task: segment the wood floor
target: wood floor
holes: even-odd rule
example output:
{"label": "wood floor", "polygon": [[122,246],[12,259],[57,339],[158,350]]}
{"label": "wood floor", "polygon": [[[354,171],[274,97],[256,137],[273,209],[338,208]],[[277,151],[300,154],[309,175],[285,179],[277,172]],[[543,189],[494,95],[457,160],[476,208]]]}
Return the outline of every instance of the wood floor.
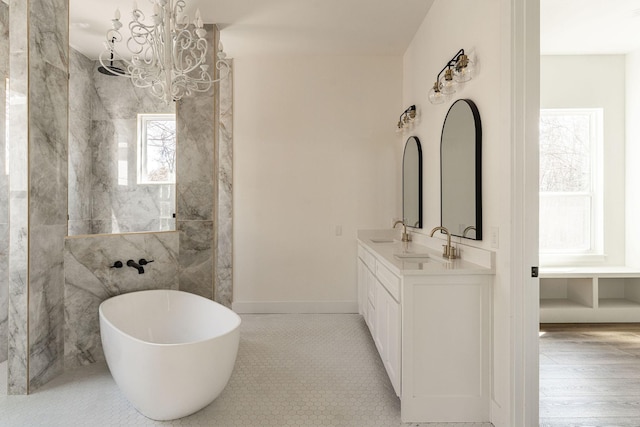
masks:
{"label": "wood floor", "polygon": [[605,426],[636,427],[640,426],[640,324],[558,325],[543,324],[540,328],[540,426],[548,427],[591,426]]}

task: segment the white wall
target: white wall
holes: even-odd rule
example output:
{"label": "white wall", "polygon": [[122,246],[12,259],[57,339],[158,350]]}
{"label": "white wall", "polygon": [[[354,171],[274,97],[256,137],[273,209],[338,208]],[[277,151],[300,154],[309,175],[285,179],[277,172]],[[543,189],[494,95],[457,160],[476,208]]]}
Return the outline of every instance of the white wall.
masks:
{"label": "white wall", "polygon": [[[492,228],[497,229],[499,241],[496,251],[496,273],[493,290],[493,338],[492,419],[496,426],[503,425],[498,420],[510,419],[511,403],[511,372],[510,310],[512,286],[510,282],[511,170],[511,141],[501,136],[509,133],[509,122],[504,120],[505,114],[509,114],[508,106],[501,105],[502,100],[510,98],[501,79],[509,78],[510,70],[501,66],[511,64],[503,58],[501,38],[506,36],[500,32],[508,28],[509,17],[503,17],[500,0],[436,0],[406,53],[404,57],[403,88],[403,103],[407,105],[415,103],[420,111],[421,121],[412,133],[418,136],[423,145],[424,175],[424,234],[440,223],[440,139],[442,126],[448,109],[457,98],[468,98],[475,102],[478,107],[482,122],[483,216],[484,240],[475,242],[465,240],[465,244],[491,249],[489,236]],[[461,47],[477,61],[478,75],[472,80],[447,103],[433,106],[428,102],[427,94],[441,68]]]}
{"label": "white wall", "polygon": [[541,108],[603,108],[604,142],[603,152],[604,182],[603,190],[604,196],[604,252],[606,256],[602,264],[609,265],[625,265],[625,259],[625,76],[625,55],[578,55],[574,56],[541,56],[540,81]]}
{"label": "white wall", "polygon": [[[234,306],[237,311],[356,311],[356,233],[357,229],[390,227],[392,218],[400,216],[400,164],[402,155],[400,136],[394,132],[398,117],[404,108],[401,102],[402,59],[397,57],[300,56],[239,58],[234,60]],[[342,228],[342,236],[337,235],[337,227]]]}
{"label": "white wall", "polygon": [[626,264],[640,269],[640,169],[637,164],[640,157],[640,114],[640,50],[626,54],[626,163],[626,202]]}

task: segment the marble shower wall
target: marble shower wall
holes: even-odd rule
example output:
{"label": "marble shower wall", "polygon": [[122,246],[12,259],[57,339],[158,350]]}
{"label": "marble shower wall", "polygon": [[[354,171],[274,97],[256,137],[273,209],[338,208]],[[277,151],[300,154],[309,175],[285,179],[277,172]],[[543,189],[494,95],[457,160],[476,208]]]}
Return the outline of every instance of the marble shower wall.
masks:
{"label": "marble shower wall", "polygon": [[69,192],[68,196],[69,230],[69,235],[75,235],[92,234],[92,211],[91,206],[93,175],[92,159],[93,155],[90,144],[92,127],[92,105],[96,102],[97,94],[92,80],[93,76],[94,62],[85,57],[74,49],[70,49],[69,80]]}
{"label": "marble shower wall", "polygon": [[[8,326],[8,318],[9,258],[9,183],[4,154],[0,156],[0,363],[7,360]],[[5,140],[6,130],[6,98],[7,94],[5,82],[9,75],[9,10],[7,4],[0,2],[0,153],[5,153],[7,141]]]}
{"label": "marble shower wall", "polygon": [[64,323],[63,298],[63,246],[67,228],[67,216],[68,60],[68,0],[10,0],[10,136],[10,264],[8,342],[8,393],[13,394],[24,394],[41,386],[62,371],[64,351],[63,333]]}
{"label": "marble shower wall", "polygon": [[72,50],[69,82],[70,100],[70,154],[69,235],[175,230],[175,221],[172,216],[175,211],[175,185],[163,184],[144,185],[137,182],[137,115],[149,113],[175,114],[174,104],[166,105],[150,94],[149,90],[136,88],[126,79],[101,74],[97,70],[100,65],[98,61],[91,61],[78,52]]}
{"label": "marble shower wall", "polygon": [[173,104],[166,105],[151,94],[149,90],[134,87],[128,79],[105,75],[97,71],[99,63],[94,62],[93,80],[97,94],[97,98],[92,110],[92,130],[90,143],[93,151],[92,233],[120,233],[136,231],[156,231],[175,230],[173,215],[175,211],[175,185],[154,184],[150,185],[137,184],[137,115],[152,113],[175,114],[175,108]]}
{"label": "marble shower wall", "polygon": [[[181,99],[176,105],[177,133],[176,179],[177,183],[177,228],[180,232],[180,289],[211,299],[216,299],[214,293],[214,262],[215,235],[214,222],[215,218],[214,207],[217,191],[214,171],[216,167],[217,147],[218,136],[215,131],[217,127],[218,98],[213,95],[218,88],[216,84],[208,92],[197,93],[190,97]],[[219,31],[215,25],[205,25],[209,46],[218,47]],[[209,60],[209,69],[219,73],[213,63],[215,53],[213,48]]]}
{"label": "marble shower wall", "polygon": [[[107,298],[132,291],[155,289],[178,289],[178,232],[164,232],[162,233],[139,233],[111,235],[68,237],[65,241],[64,261],[65,265],[65,367],[69,368],[104,360],[100,339],[98,311],[99,304]],[[141,257],[154,262],[145,266],[145,274],[139,274],[135,269],[126,266],[127,260],[132,259],[137,262]],[[121,268],[110,268],[118,260],[126,265]]]}
{"label": "marble shower wall", "polygon": [[232,280],[233,250],[233,187],[232,183],[233,171],[233,73],[231,68],[228,77],[220,82],[219,87],[220,112],[219,117],[218,140],[217,185],[218,190],[217,199],[216,221],[217,239],[215,273],[215,290],[216,300],[227,307],[231,307],[233,286]]}

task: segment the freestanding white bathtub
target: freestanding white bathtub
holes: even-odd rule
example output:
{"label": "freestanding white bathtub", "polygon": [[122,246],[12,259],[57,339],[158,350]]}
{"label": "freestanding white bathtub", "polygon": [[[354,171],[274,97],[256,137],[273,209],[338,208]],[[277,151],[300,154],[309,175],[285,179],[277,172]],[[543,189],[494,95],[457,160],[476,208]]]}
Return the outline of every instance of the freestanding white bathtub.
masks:
{"label": "freestanding white bathtub", "polygon": [[123,294],[104,301],[99,308],[101,339],[108,367],[116,383],[123,393],[138,411],[147,417],[156,420],[167,420],[180,418],[198,411],[214,401],[225,387],[232,373],[238,351],[240,317],[229,309],[211,300],[185,292],[169,290],[151,290]]}

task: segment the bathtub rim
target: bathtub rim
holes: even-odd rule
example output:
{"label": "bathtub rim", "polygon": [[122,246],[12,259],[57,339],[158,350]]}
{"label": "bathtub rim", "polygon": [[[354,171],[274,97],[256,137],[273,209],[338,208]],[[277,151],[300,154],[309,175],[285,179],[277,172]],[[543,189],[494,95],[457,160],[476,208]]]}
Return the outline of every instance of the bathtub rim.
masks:
{"label": "bathtub rim", "polygon": [[[136,342],[151,346],[160,347],[173,347],[195,345],[208,342],[219,338],[224,337],[237,331],[242,323],[242,320],[239,315],[229,308],[213,300],[203,297],[199,295],[184,291],[169,289],[150,289],[148,290],[141,290],[119,294],[108,298],[101,302],[98,309],[99,315],[99,320],[108,324],[111,329],[124,336]],[[123,296],[136,293],[146,293],[149,292],[164,292],[186,294],[205,300],[216,305],[225,310],[228,310],[234,317],[234,325],[226,332],[204,339],[193,341],[188,341],[176,343],[157,343],[141,339],[125,332],[121,329],[113,324],[104,313],[103,306],[109,300]]]}

